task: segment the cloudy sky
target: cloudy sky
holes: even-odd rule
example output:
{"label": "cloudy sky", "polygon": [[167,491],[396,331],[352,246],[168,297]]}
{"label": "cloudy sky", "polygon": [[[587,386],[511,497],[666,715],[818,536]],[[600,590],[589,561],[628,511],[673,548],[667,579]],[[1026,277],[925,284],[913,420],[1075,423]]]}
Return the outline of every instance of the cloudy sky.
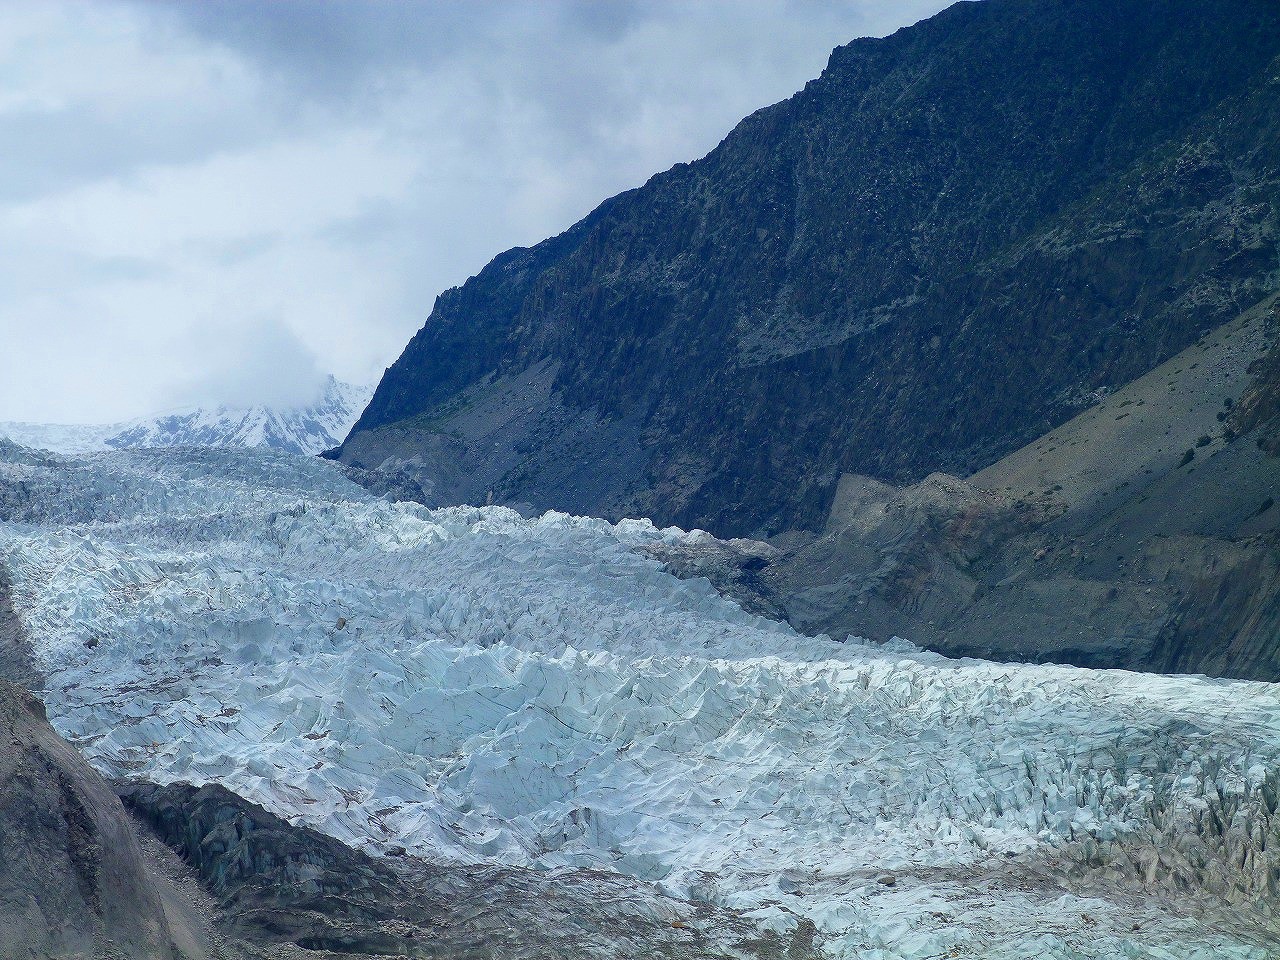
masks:
{"label": "cloudy sky", "polygon": [[296,402],[314,390],[323,374],[372,383],[425,319],[438,292],[462,282],[500,251],[560,232],[605,198],[673,164],[705,154],[745,114],[789,95],[820,72],[832,47],[860,35],[882,35],[944,7],[944,0],[350,0],[0,0],[0,392],[0,421],[103,422],[208,402]]}

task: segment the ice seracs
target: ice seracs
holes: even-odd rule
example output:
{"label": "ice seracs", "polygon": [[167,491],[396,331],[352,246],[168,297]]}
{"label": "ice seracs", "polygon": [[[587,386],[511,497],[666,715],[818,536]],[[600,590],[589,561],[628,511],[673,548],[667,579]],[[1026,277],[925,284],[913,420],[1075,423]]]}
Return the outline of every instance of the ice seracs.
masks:
{"label": "ice seracs", "polygon": [[[15,604],[36,643],[52,721],[110,775],[221,783],[287,817],[375,851],[396,845],[437,860],[616,871],[654,884],[672,897],[709,900],[781,928],[811,921],[830,957],[1267,957],[1267,930],[1249,906],[1275,895],[1280,775],[1280,693],[1274,685],[941,659],[903,644],[887,648],[804,637],[722,600],[705,581],[674,579],[638,548],[706,537],[631,520],[618,524],[551,513],[530,520],[503,508],[430,509],[375,500],[326,462],[256,451],[122,451],[68,460],[7,446],[0,449],[0,551],[13,579]],[[1175,915],[1159,894],[1237,911],[1225,925]]]}

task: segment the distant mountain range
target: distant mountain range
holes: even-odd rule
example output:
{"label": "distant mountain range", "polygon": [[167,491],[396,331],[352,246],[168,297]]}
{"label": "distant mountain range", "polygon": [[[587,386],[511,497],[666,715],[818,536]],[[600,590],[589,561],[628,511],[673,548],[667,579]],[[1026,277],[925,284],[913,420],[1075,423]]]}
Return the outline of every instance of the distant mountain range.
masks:
{"label": "distant mountain range", "polygon": [[196,407],[119,423],[88,425],[71,425],[0,422],[0,435],[25,446],[63,453],[80,453],[112,449],[184,446],[266,448],[312,455],[336,446],[353,426],[371,396],[372,387],[343,383],[330,375],[316,401],[299,407],[274,407],[265,405]]}

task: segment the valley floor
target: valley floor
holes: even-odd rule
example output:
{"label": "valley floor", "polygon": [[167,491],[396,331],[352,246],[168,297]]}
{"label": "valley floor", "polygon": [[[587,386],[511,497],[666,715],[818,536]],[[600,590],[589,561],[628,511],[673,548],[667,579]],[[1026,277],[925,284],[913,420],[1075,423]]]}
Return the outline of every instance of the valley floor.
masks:
{"label": "valley floor", "polygon": [[[162,783],[219,784],[280,816],[378,856],[402,855],[467,871],[515,867],[567,891],[603,870],[666,929],[698,934],[718,956],[766,956],[780,948],[835,958],[1275,958],[1280,874],[1280,686],[1262,683],[946,659],[908,645],[810,638],[745,612],[700,580],[676,580],[645,550],[698,543],[707,534],[547,514],[532,520],[498,507],[435,509],[377,500],[324,461],[252,451],[147,451],[62,458],[0,443],[0,558],[9,569],[15,610],[29,636],[52,723],[105,774]],[[646,955],[638,942],[612,955]]]}

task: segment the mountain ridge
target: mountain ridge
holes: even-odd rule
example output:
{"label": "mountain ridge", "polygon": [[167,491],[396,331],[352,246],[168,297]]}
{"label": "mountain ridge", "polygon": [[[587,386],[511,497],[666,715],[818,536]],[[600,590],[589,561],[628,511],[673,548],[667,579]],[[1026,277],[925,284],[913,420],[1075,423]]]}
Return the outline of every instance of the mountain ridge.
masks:
{"label": "mountain ridge", "polygon": [[[351,466],[420,462],[438,503],[492,501],[706,527],[721,535],[760,535],[821,527],[842,472],[908,483],[938,469],[963,475],[987,465],[1163,361],[1280,285],[1275,246],[1279,113],[1274,92],[1280,18],[1272,3],[1195,4],[1185,0],[988,0],[957,6],[883,40],[860,40],[834,51],[826,71],[792,98],[747,117],[707,158],[678,166],[606,202],[558,238],[503,254],[467,284],[441,295],[429,320],[386,374],[366,411],[335,456]],[[499,429],[467,413],[485,404],[511,412]]]}

